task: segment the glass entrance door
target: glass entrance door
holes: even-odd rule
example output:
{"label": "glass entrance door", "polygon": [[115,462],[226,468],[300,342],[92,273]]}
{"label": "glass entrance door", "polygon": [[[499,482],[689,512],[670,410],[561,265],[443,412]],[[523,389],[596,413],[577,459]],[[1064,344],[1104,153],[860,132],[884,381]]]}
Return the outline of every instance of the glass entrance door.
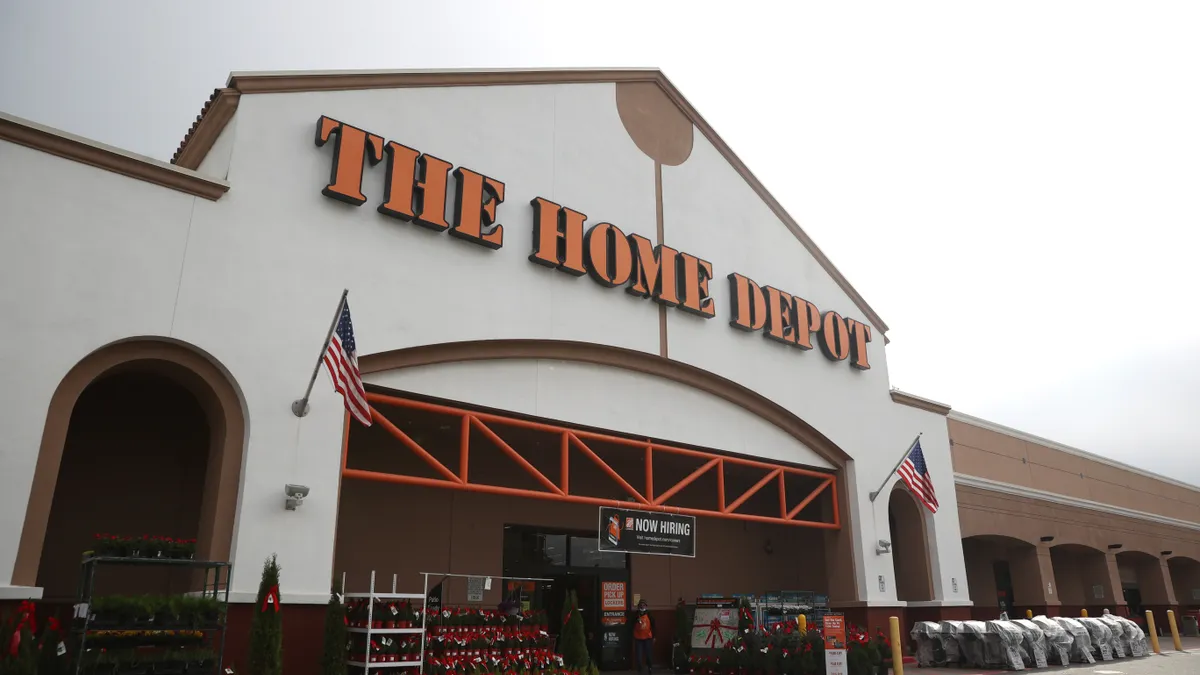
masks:
{"label": "glass entrance door", "polygon": [[530,596],[525,600],[530,608],[547,610],[551,633],[557,635],[561,630],[563,609],[569,592],[574,591],[578,599],[590,656],[602,670],[623,670],[628,668],[630,647],[627,627],[625,623],[628,606],[629,556],[621,553],[600,552],[595,532],[566,531],[506,524],[504,535],[504,575],[510,577],[544,578],[551,580],[524,585]]}

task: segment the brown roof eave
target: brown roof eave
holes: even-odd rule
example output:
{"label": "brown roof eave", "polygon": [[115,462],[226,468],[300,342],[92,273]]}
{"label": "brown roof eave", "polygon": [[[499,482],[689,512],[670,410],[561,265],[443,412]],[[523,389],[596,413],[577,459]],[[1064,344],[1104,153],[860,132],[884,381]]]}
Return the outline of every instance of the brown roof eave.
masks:
{"label": "brown roof eave", "polygon": [[227,192],[230,186],[223,181],[200,175],[188,169],[168,164],[28,121],[0,113],[0,139],[132,178],[214,201]]}

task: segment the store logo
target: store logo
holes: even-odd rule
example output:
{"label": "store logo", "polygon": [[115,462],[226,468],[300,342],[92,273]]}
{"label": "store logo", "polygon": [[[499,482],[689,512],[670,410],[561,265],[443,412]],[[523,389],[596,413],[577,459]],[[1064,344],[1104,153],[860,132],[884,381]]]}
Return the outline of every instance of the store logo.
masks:
{"label": "store logo", "polygon": [[[317,120],[315,142],[318,148],[334,141],[329,182],[321,191],[325,196],[358,207],[368,200],[362,189],[365,167],[385,163],[384,193],[377,212],[497,251],[503,244],[505,226],[497,222],[497,212],[505,197],[505,184],[498,180],[323,115]],[[714,275],[713,264],[694,255],[663,245],[657,245],[641,235],[625,232],[612,223],[598,221],[585,230],[586,214],[537,196],[532,201],[533,248],[528,258],[531,262],[574,276],[588,275],[594,282],[609,288],[624,286],[627,293],[707,319],[715,317],[716,305],[708,290]],[[832,311],[822,311],[800,296],[760,284],[736,272],[730,275],[731,327],[750,332],[762,332],[766,338],[808,351],[816,344],[830,361],[849,361],[851,366],[864,371],[870,368],[867,347],[872,338],[870,326]],[[455,183],[451,221],[446,220],[451,176]]]}
{"label": "store logo", "polygon": [[[606,535],[609,542],[612,546],[619,546],[621,537],[621,528],[619,518],[616,514],[610,516]],[[627,521],[627,523],[627,529],[629,526]]]}

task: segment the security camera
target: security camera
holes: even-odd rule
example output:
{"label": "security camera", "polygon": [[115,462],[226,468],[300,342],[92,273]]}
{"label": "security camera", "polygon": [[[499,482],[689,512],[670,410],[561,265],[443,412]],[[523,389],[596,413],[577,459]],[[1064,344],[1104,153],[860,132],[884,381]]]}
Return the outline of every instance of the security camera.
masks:
{"label": "security camera", "polygon": [[889,553],[892,545],[890,541],[886,540],[877,540],[876,551],[877,555],[885,555]]}
{"label": "security camera", "polygon": [[285,485],[285,494],[286,498],[285,505],[285,510],[294,511],[300,505],[310,492],[310,488],[307,486],[291,484]]}

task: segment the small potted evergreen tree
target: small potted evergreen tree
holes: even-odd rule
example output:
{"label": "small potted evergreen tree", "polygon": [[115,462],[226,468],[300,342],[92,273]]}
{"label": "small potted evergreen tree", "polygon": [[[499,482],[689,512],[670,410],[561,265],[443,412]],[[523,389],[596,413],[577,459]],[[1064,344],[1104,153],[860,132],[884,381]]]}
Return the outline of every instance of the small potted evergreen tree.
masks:
{"label": "small potted evergreen tree", "polygon": [[339,594],[334,591],[331,594],[325,619],[324,642],[320,666],[321,675],[346,675],[346,652],[347,648],[346,609]]}
{"label": "small potted evergreen tree", "polygon": [[265,561],[260,586],[256,600],[249,639],[249,653],[248,657],[249,675],[282,675],[282,620],[280,602],[279,579],[280,568],[274,555],[273,555]]}
{"label": "small potted evergreen tree", "polygon": [[590,665],[590,657],[588,653],[583,619],[578,606],[577,593],[573,590],[568,593],[563,613],[563,628],[559,640],[558,648],[563,657],[565,669],[573,671],[585,671]]}
{"label": "small potted evergreen tree", "polygon": [[686,604],[681,597],[677,603],[675,615],[676,625],[672,656],[672,662],[674,670],[677,674],[689,673],[691,669],[690,658],[691,645],[692,619],[689,615]]}

